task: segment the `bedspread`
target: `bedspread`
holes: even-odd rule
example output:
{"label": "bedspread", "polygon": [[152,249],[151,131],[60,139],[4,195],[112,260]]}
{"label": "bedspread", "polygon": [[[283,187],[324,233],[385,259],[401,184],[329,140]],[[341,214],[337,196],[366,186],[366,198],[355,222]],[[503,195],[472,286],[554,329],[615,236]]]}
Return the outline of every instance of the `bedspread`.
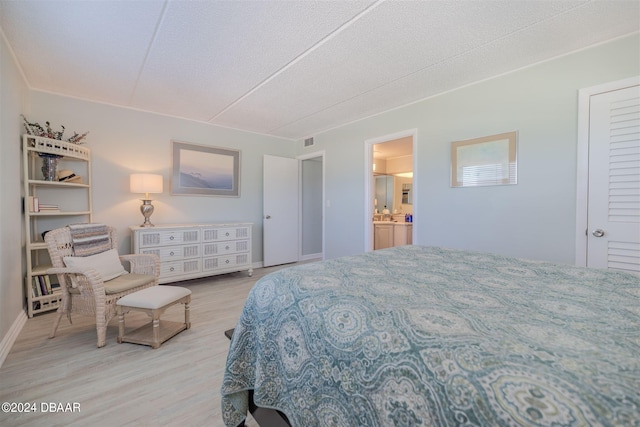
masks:
{"label": "bedspread", "polygon": [[222,389],[222,414],[226,426],[235,426],[245,418],[248,390],[253,388],[256,405],[283,411],[293,426],[516,426],[640,426],[640,277],[626,273],[523,260],[489,254],[432,247],[404,246],[282,269],[260,279],[249,294],[231,342]]}

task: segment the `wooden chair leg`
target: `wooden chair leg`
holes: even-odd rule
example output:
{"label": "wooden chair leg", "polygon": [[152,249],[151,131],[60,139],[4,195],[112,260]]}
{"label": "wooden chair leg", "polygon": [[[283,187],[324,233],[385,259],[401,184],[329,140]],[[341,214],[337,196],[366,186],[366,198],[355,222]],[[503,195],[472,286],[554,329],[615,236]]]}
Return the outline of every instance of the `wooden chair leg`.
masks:
{"label": "wooden chair leg", "polygon": [[60,308],[58,310],[50,333],[49,338],[54,338],[58,327],[60,323],[61,319],[64,314],[63,310]]}
{"label": "wooden chair leg", "polygon": [[103,347],[106,345],[106,329],[107,329],[106,325],[102,327],[98,326],[96,327],[97,331],[97,338],[98,336],[97,346],[98,348]]}

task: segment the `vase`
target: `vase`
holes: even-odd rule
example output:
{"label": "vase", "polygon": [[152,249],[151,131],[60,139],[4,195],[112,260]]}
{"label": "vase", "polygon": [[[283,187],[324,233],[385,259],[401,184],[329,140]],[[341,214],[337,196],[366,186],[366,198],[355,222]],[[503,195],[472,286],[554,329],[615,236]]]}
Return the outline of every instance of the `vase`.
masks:
{"label": "vase", "polygon": [[45,181],[54,181],[55,179],[58,162],[58,157],[50,156],[42,156],[42,169],[43,177]]}

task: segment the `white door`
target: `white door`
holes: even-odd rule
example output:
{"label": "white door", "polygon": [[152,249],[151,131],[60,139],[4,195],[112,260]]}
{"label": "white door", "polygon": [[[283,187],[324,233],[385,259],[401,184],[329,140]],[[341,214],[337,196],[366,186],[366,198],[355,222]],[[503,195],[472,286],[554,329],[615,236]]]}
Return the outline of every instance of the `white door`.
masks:
{"label": "white door", "polygon": [[589,160],[587,254],[587,266],[592,267],[617,269],[640,272],[640,85],[592,96],[590,100],[589,125]]}
{"label": "white door", "polygon": [[263,263],[265,267],[298,261],[299,227],[299,187],[298,159],[264,155],[263,166]]}

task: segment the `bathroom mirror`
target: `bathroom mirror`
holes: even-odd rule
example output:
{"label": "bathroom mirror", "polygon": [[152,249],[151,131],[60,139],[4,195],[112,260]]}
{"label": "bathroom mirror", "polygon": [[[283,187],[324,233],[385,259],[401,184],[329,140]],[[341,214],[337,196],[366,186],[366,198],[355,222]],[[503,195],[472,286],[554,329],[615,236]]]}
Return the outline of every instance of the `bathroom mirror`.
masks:
{"label": "bathroom mirror", "polygon": [[374,207],[379,213],[383,213],[385,206],[391,212],[393,212],[394,186],[394,176],[388,175],[377,175],[375,178],[375,200],[377,203]]}
{"label": "bathroom mirror", "polygon": [[404,204],[411,205],[412,203],[412,184],[408,183],[402,183],[402,188],[401,203]]}

